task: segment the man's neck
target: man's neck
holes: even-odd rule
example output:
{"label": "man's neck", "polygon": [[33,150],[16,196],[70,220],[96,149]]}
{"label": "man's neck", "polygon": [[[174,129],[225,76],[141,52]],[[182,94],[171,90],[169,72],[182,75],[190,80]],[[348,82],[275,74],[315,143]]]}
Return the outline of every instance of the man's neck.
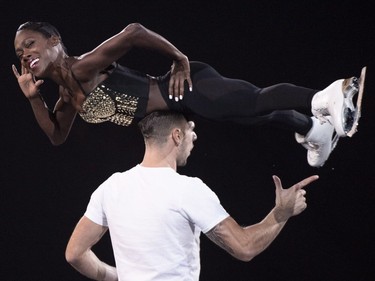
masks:
{"label": "man's neck", "polygon": [[168,157],[168,155],[160,155],[159,153],[154,155],[155,154],[146,153],[140,165],[144,167],[154,168],[167,167],[174,169],[176,172],[177,166],[176,161],[171,159],[175,159],[172,157]]}

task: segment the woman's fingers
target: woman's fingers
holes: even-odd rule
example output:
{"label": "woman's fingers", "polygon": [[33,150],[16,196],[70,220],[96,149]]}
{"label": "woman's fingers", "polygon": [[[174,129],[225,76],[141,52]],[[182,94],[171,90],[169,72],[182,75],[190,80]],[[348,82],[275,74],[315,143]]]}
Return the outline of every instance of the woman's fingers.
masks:
{"label": "woman's fingers", "polygon": [[16,78],[18,79],[20,75],[15,65],[13,63],[12,68],[13,72]]}

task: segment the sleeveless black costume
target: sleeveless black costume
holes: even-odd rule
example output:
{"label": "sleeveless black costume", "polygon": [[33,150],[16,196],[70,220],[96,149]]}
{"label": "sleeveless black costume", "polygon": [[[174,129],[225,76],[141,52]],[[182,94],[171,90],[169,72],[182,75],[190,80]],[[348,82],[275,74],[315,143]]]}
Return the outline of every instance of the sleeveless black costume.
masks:
{"label": "sleeveless black costume", "polygon": [[[268,123],[294,131],[304,135],[311,129],[312,123],[311,118],[301,112],[311,115],[311,100],[317,90],[301,87],[286,83],[278,84],[264,88],[260,88],[244,80],[232,79],[221,76],[215,69],[205,63],[190,61],[191,78],[193,82],[193,91],[189,92],[186,82],[184,98],[177,102],[168,98],[168,86],[170,74],[169,72],[163,76],[156,77],[163,97],[169,108],[187,114],[194,114],[213,121],[233,122],[244,125],[254,126]],[[117,64],[107,79],[97,86],[87,97],[83,105],[84,113],[79,114],[86,122],[97,123],[108,121],[124,126],[128,126],[134,122],[139,120],[145,116],[148,99],[150,76]]]}

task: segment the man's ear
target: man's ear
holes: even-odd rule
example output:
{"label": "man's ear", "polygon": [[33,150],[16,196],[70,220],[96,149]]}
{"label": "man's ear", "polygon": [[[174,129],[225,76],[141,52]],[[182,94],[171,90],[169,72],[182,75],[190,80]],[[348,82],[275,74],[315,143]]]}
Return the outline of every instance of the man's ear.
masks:
{"label": "man's ear", "polygon": [[177,146],[181,143],[183,135],[182,136],[182,132],[181,129],[177,128],[175,128],[174,130],[173,128],[172,134],[172,138],[174,142]]}

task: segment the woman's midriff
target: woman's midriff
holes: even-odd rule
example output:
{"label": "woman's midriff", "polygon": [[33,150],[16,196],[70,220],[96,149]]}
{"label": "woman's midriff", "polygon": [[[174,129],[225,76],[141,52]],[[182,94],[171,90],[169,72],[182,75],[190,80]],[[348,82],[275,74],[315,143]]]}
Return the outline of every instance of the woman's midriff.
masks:
{"label": "woman's midriff", "polygon": [[155,78],[150,78],[150,82],[149,97],[147,105],[146,114],[150,113],[156,110],[166,110],[169,108],[168,107],[162,96],[157,82]]}

